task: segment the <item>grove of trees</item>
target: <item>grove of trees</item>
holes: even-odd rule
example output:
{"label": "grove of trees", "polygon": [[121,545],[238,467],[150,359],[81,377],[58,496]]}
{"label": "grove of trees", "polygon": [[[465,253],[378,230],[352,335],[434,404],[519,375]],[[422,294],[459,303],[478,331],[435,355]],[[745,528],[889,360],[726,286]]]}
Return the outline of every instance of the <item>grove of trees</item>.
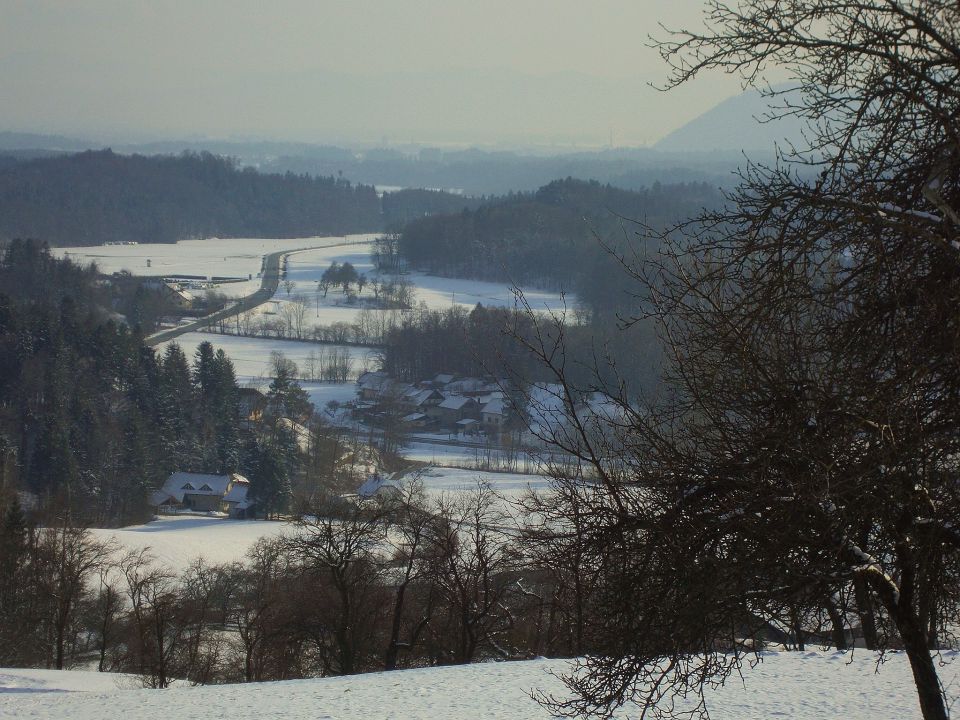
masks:
{"label": "grove of trees", "polygon": [[569,178],[549,183],[536,191],[489,200],[475,209],[455,214],[430,216],[409,222],[398,236],[397,250],[410,265],[437,274],[564,290],[576,294],[580,302],[593,312],[611,315],[620,309],[634,307],[629,284],[620,280],[616,264],[597,241],[621,248],[625,235],[624,218],[643,219],[654,227],[666,226],[720,201],[719,193],[705,184],[656,185],[639,191],[630,191],[595,182]]}

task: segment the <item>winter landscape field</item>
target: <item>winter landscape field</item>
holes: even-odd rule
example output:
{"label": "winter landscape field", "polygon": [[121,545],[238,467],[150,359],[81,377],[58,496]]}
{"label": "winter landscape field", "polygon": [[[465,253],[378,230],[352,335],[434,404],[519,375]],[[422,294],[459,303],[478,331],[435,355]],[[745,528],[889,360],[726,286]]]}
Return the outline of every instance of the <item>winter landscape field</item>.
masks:
{"label": "winter landscape field", "polygon": [[269,253],[328,245],[370,242],[375,235],[359,234],[339,237],[280,238],[215,238],[199,240],[184,240],[171,244],[137,244],[58,248],[56,254],[82,264],[94,262],[102,273],[126,272],[136,276],[171,276],[190,275],[246,278],[252,275],[252,279],[242,282],[223,284],[216,289],[231,298],[250,294],[261,286],[257,277],[263,256]]}
{"label": "winter landscape field", "polygon": [[[0,718],[69,718],[73,720],[100,720],[105,717],[134,717],[144,720],[190,720],[198,717],[237,720],[354,720],[358,718],[420,720],[547,720],[555,715],[531,700],[532,691],[561,697],[565,689],[555,675],[567,671],[568,663],[557,660],[533,660],[411,670],[333,678],[253,684],[170,688],[163,690],[135,689],[135,677],[89,672],[0,669]],[[764,652],[760,664],[743,670],[743,680],[733,676],[722,689],[708,692],[706,696],[713,720],[757,720],[782,717],[797,720],[913,720],[920,717],[908,664],[903,654],[891,653],[879,668],[873,655],[862,651],[845,654],[813,650],[809,652]],[[956,698],[960,689],[960,657],[953,651],[942,658],[947,663],[941,672],[950,697]],[[614,715],[618,718],[639,717],[636,706]]]}

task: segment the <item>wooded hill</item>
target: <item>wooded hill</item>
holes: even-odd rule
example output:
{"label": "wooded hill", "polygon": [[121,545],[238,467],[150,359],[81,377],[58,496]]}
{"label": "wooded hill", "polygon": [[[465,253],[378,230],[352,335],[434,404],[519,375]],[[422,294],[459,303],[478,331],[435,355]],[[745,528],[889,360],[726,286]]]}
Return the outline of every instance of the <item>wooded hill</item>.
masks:
{"label": "wooded hill", "polygon": [[239,168],[234,161],[207,153],[160,156],[121,155],[107,150],[44,158],[0,162],[0,238],[33,237],[54,246],[93,245],[108,242],[169,243],[184,239],[211,237],[297,237],[378,231],[388,224],[430,212],[459,210],[470,202],[450,194],[410,191],[391,194],[383,207],[372,185],[354,185],[342,178],[287,174],[262,174],[251,168]]}
{"label": "wooded hill", "polygon": [[426,217],[407,223],[400,237],[400,251],[411,265],[436,274],[514,283],[575,292],[590,308],[622,306],[626,302],[624,274],[599,242],[620,247],[637,233],[636,220],[660,228],[720,202],[720,192],[703,183],[664,185],[657,184],[640,191],[629,191],[596,182],[569,178],[552,182],[534,193],[513,195],[493,200],[471,211]]}

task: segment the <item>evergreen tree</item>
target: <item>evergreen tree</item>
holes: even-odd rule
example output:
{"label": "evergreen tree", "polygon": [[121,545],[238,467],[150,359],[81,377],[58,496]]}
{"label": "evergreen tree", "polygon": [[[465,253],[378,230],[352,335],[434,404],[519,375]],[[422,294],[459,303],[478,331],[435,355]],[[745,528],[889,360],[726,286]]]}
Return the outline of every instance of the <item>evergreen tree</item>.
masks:
{"label": "evergreen tree", "polygon": [[297,379],[298,375],[296,364],[277,353],[273,356],[273,364],[274,378],[270,384],[267,395],[267,413],[274,422],[280,418],[288,418],[299,422],[312,413],[312,405],[308,395],[300,385]]}

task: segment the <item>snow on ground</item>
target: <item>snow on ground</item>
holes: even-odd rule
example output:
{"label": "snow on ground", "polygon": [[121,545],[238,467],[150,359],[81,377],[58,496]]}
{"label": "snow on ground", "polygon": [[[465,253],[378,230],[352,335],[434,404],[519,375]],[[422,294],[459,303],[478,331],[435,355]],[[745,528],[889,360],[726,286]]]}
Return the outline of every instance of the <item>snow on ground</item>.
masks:
{"label": "snow on ground", "polygon": [[445,467],[426,467],[418,473],[427,495],[434,496],[474,491],[479,483],[488,483],[498,494],[508,501],[518,500],[531,489],[544,490],[549,489],[549,479],[541,475],[504,472],[492,472],[468,469]]}
{"label": "snow on ground", "polygon": [[[197,717],[243,720],[390,719],[423,720],[439,718],[462,720],[497,718],[516,720],[548,720],[552,715],[529,697],[531,689],[561,695],[565,690],[551,672],[562,672],[568,667],[564,661],[534,660],[522,662],[492,663],[411,670],[322,679],[253,684],[171,688],[167,690],[113,689],[100,674],[73,672],[50,672],[0,670],[0,694],[7,693],[0,707],[0,718],[70,718],[74,720],[100,720],[104,717],[128,717],[143,720],[188,720]],[[920,715],[908,663],[902,654],[892,654],[877,672],[873,655],[859,650],[853,656],[819,652],[765,653],[762,664],[744,671],[745,684],[732,678],[725,687],[708,693],[709,706],[714,720],[744,720],[779,717],[809,720],[836,717],[846,720],[917,720]],[[953,662],[939,671],[950,696],[957,698],[960,660],[954,652],[947,659]],[[616,717],[637,717],[640,711],[634,707]],[[85,685],[86,692],[69,692]]]}
{"label": "snow on ground", "polygon": [[272,252],[348,242],[372,241],[376,234],[342,236],[275,239],[253,238],[214,238],[203,240],[187,240],[172,244],[107,245],[97,246],[56,248],[51,251],[60,256],[68,257],[80,263],[96,262],[101,272],[108,274],[124,270],[134,275],[158,276],[187,275],[245,277],[252,275],[252,279],[244,282],[223,284],[216,289],[230,297],[239,297],[253,293],[260,288],[259,274],[263,256]]}
{"label": "snow on ground", "polygon": [[[270,356],[271,351],[281,352],[286,358],[295,362],[303,375],[308,365],[308,356],[312,351],[317,355],[322,355],[342,346],[348,349],[353,360],[353,376],[376,364],[377,352],[365,347],[321,345],[313,343],[278,339],[245,337],[202,332],[190,332],[168,342],[178,343],[190,359],[200,343],[207,340],[217,349],[222,349],[232,361],[240,385],[268,385],[271,377]],[[355,395],[356,387],[353,382],[342,385],[350,390],[351,397]],[[168,343],[163,343],[158,349],[160,353]],[[345,397],[346,389],[339,397]]]}
{"label": "snow on ground", "polygon": [[[295,254],[289,258],[287,279],[297,284],[289,295],[282,286],[272,299],[281,304],[298,295],[307,298],[311,310],[307,322],[322,325],[331,325],[338,322],[355,323],[362,307],[358,304],[348,304],[341,290],[330,288],[325,298],[317,286],[325,270],[333,263],[351,263],[358,272],[373,278],[376,274],[367,248],[327,247]],[[413,285],[414,305],[424,303],[431,309],[442,309],[457,305],[471,310],[478,302],[488,307],[513,307],[516,299],[511,285],[473,280],[440,277],[417,272],[411,272],[401,277]],[[561,311],[564,307],[564,299],[557,293],[530,289],[524,291],[524,296],[533,310]],[[373,294],[369,288],[365,288],[360,298],[372,298]],[[572,296],[568,296],[565,303],[572,308],[575,301]]]}
{"label": "snow on ground", "polygon": [[142,682],[138,676],[115,673],[104,673],[81,671],[65,671],[16,668],[18,669],[0,669],[0,694],[14,694],[88,692],[107,693],[120,689],[129,689],[142,688]]}
{"label": "snow on ground", "polygon": [[409,460],[433,465],[465,468],[491,467],[495,469],[520,468],[525,473],[533,473],[542,465],[539,456],[527,451],[519,451],[514,458],[506,451],[495,447],[488,448],[447,445],[413,439],[405,441],[402,452],[403,456]]}
{"label": "snow on ground", "polygon": [[210,565],[243,560],[251,547],[263,536],[275,537],[293,531],[290,524],[277,521],[233,520],[217,517],[181,515],[177,516],[162,516],[158,519],[143,525],[131,526],[119,529],[91,529],[91,534],[98,539],[116,542],[120,553],[148,548],[159,564],[181,573],[197,558],[202,556]]}
{"label": "snow on ground", "polygon": [[[197,558],[202,556],[210,565],[243,560],[252,546],[262,537],[276,537],[294,532],[293,524],[277,521],[235,520],[218,517],[195,515],[163,516],[149,523],[117,529],[91,529],[93,536],[101,540],[114,542],[118,547],[118,554],[148,548],[159,564],[181,573]],[[487,482],[508,502],[517,499],[530,488],[545,489],[548,482],[546,477],[516,473],[501,473],[451,468],[429,467],[422,472],[422,481],[429,496],[475,490],[478,481]]]}
{"label": "snow on ground", "polygon": [[301,385],[318,411],[322,411],[329,402],[334,401],[342,405],[356,399],[356,386],[354,382],[344,383],[328,383],[301,381]]}

